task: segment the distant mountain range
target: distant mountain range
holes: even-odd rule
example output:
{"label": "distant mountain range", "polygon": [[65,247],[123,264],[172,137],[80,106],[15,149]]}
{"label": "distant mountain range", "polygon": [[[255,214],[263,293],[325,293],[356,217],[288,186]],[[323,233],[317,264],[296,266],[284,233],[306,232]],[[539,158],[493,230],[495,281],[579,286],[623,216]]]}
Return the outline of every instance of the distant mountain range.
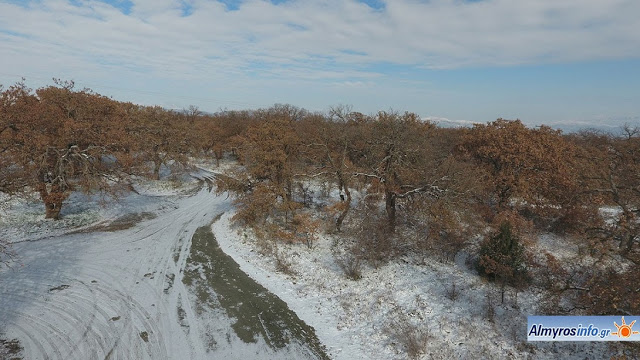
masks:
{"label": "distant mountain range", "polygon": [[[640,116],[635,117],[631,117],[612,119],[588,121],[570,121],[552,122],[545,124],[552,128],[561,130],[565,133],[571,133],[578,132],[582,130],[591,129],[613,134],[620,134],[623,125],[628,124],[633,127],[640,127]],[[462,127],[471,127],[475,124],[480,124],[480,122],[476,122],[465,120],[455,120],[439,117],[426,117],[422,119],[432,121],[439,126],[447,128]],[[529,124],[524,123],[530,127],[536,127]]]}

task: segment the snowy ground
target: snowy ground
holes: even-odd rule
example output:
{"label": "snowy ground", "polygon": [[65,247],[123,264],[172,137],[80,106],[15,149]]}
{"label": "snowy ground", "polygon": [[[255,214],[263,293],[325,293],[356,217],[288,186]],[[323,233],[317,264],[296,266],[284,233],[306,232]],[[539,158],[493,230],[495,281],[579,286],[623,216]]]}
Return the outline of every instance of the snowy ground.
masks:
{"label": "snowy ground", "polygon": [[[509,358],[514,359],[602,359],[611,357],[611,349],[605,343],[526,343],[526,315],[538,315],[537,306],[543,295],[529,291],[517,295],[508,292],[504,305],[500,303],[500,290],[471,272],[464,263],[464,253],[458,256],[455,263],[443,263],[430,259],[406,258],[392,262],[377,269],[365,266],[362,279],[355,281],[347,279],[335,261],[332,248],[335,238],[324,235],[312,250],[301,244],[278,244],[279,255],[289,262],[294,275],[288,275],[277,271],[277,265],[273,257],[261,254],[256,240],[249,231],[235,227],[231,222],[232,213],[228,212],[211,226],[222,248],[238,262],[243,270],[283,299],[306,322],[315,327],[319,337],[327,346],[331,357],[337,359],[405,359],[412,341],[425,340],[425,351],[420,358],[429,359]],[[452,283],[456,286],[456,295],[452,296]]]}
{"label": "snowy ground", "polygon": [[124,220],[124,216],[132,216],[136,214],[143,218],[156,216],[172,209],[175,205],[170,199],[192,192],[198,184],[194,178],[184,178],[185,182],[179,183],[171,181],[139,182],[135,187],[137,194],[131,193],[116,199],[99,195],[87,195],[80,193],[72,193],[71,197],[65,201],[61,213],[61,220],[57,221],[44,220],[44,206],[36,192],[22,197],[15,196],[11,197],[0,193],[0,236],[12,242],[33,241],[58,236],[66,233],[73,229],[78,231],[87,230],[92,227],[107,225],[117,220]]}
{"label": "snowy ground", "polygon": [[[19,339],[23,359],[117,359],[298,358],[310,354],[298,345],[276,350],[268,346],[269,339],[256,338],[255,342],[245,343],[232,329],[238,320],[224,311],[214,293],[207,301],[211,306],[203,306],[201,286],[206,285],[214,264],[193,264],[192,237],[199,229],[210,226],[222,250],[233,258],[244,272],[282,299],[303,321],[312,326],[332,359],[405,359],[412,342],[426,343],[423,359],[512,358],[552,359],[561,358],[608,358],[610,349],[603,343],[542,343],[534,345],[526,342],[526,315],[538,315],[536,306],[543,295],[530,291],[518,294],[517,302],[510,292],[504,305],[500,303],[499,292],[494,285],[483,281],[464,264],[464,254],[460,254],[453,263],[443,263],[427,258],[406,257],[377,268],[364,266],[361,280],[353,281],[346,278],[335,260],[335,237],[322,235],[312,250],[301,244],[277,244],[277,251],[289,264],[294,274],[281,274],[273,257],[262,255],[251,232],[234,227],[230,221],[233,211],[228,197],[212,195],[203,180],[208,171],[201,170],[197,180],[178,186],[169,182],[145,183],[136,187],[139,194],[131,194],[102,208],[96,206],[96,198],[76,195],[69,200],[61,221],[44,221],[42,208],[37,200],[0,199],[0,236],[12,241],[18,256],[11,268],[0,269],[0,340]],[[547,236],[540,239],[538,246],[555,252],[559,259],[569,259],[576,250],[557,238]],[[198,275],[185,283],[185,273]],[[200,168],[208,168],[212,164],[201,164]]]}
{"label": "snowy ground", "polygon": [[[64,214],[67,219],[57,222],[42,219],[35,203],[14,201],[3,209],[2,236],[12,239],[17,257],[11,268],[0,268],[0,340],[6,343],[17,339],[22,350],[19,355],[25,359],[196,359],[219,358],[237,359],[260,358],[299,358],[307,354],[301,346],[290,346],[276,352],[262,338],[240,339],[232,327],[236,320],[215,309],[216,298],[207,299],[213,308],[195,309],[201,296],[183,282],[184,270],[187,265],[203,267],[207,264],[189,264],[191,240],[198,228],[207,227],[216,216],[229,210],[230,202],[226,197],[216,197],[208,191],[205,183],[195,181],[178,189],[153,186],[139,190],[140,195],[132,194],[114,208],[89,211],[89,205],[72,199]],[[133,217],[133,225],[121,219],[132,219],[130,214],[154,214],[150,216]],[[0,350],[0,358],[8,356],[6,348]]]}

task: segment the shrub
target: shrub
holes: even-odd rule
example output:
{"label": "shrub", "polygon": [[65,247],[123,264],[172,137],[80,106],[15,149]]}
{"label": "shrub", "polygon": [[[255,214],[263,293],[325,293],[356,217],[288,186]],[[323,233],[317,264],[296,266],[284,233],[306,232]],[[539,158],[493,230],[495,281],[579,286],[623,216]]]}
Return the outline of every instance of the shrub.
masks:
{"label": "shrub", "polygon": [[346,232],[347,238],[352,238],[354,242],[349,251],[355,256],[367,262],[376,268],[393,258],[397,249],[394,241],[397,234],[391,234],[388,230],[388,226],[384,219],[383,215],[379,213],[378,204],[372,201],[364,204],[360,204],[356,210],[350,226]]}
{"label": "shrub", "polygon": [[336,257],[336,262],[343,271],[346,277],[352,280],[358,280],[362,278],[361,267],[362,263],[360,257],[351,253],[347,253],[340,257]]}
{"label": "shrub", "polygon": [[640,271],[637,266],[631,266],[629,270],[622,272],[617,272],[613,270],[594,272],[587,283],[588,292],[582,292],[581,303],[588,308],[589,312],[595,315],[617,315],[634,314],[640,312],[640,288],[638,285],[638,279],[640,275]]}
{"label": "shrub", "polygon": [[445,296],[450,300],[455,302],[455,300],[459,297],[460,293],[460,289],[456,287],[456,286],[455,282],[453,282],[450,287],[445,287]]}
{"label": "shrub", "polygon": [[296,240],[302,242],[310,249],[312,249],[318,237],[317,234],[319,230],[321,223],[321,221],[314,219],[310,214],[307,213],[303,214],[296,214],[293,218],[292,222],[293,230]]}
{"label": "shrub", "polygon": [[551,225],[551,231],[557,234],[563,235],[572,234],[582,234],[586,228],[595,228],[603,226],[602,219],[598,213],[598,209],[597,206],[572,206],[562,210],[560,215]]}
{"label": "shrub", "polygon": [[527,278],[527,271],[525,261],[524,247],[520,242],[519,237],[513,231],[510,222],[504,222],[497,233],[483,242],[480,249],[480,258],[478,264],[478,269],[480,274],[500,283],[502,292],[502,301],[504,301],[504,293],[506,285],[518,287],[526,282]]}
{"label": "shrub", "polygon": [[493,301],[490,294],[487,294],[486,297],[484,312],[484,316],[489,322],[494,323],[495,321],[495,315],[496,315],[494,306]]}
{"label": "shrub", "polygon": [[429,340],[431,336],[429,332],[426,328],[411,323],[407,316],[399,313],[397,308],[392,317],[394,319],[387,323],[384,329],[385,333],[389,336],[391,340],[400,345],[404,349],[409,359],[416,359],[424,354]]}

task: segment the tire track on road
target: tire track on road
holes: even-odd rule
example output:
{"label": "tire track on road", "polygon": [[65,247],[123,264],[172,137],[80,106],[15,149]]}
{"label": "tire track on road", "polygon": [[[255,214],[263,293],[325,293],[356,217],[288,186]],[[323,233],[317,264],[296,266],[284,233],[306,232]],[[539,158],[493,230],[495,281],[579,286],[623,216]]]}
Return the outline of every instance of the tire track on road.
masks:
{"label": "tire track on road", "polygon": [[[201,190],[175,202],[175,208],[126,230],[65,235],[36,242],[26,242],[21,245],[29,261],[27,265],[12,272],[0,270],[0,280],[4,284],[0,293],[0,323],[6,331],[20,340],[27,358],[62,359],[137,359],[146,358],[164,360],[181,355],[199,358],[206,356],[199,327],[194,321],[197,317],[191,306],[188,291],[181,282],[190,249],[191,239],[196,229],[210,222],[215,206],[205,184],[210,183],[205,181]],[[184,347],[170,345],[178,339],[166,338],[177,329],[191,345],[184,354]],[[189,331],[184,334],[178,309],[183,310],[189,323]]]}

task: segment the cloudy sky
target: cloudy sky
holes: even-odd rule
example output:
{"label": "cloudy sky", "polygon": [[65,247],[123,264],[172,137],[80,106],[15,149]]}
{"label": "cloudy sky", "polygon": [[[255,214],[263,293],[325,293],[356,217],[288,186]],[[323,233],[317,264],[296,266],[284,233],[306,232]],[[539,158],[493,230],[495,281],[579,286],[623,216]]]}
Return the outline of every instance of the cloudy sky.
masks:
{"label": "cloudy sky", "polygon": [[193,104],[206,111],[267,107],[275,103],[287,103],[313,110],[326,111],[331,105],[346,104],[363,113],[392,109],[413,111],[424,117],[483,122],[499,118],[519,118],[529,124],[568,122],[617,125],[626,122],[640,122],[640,0],[627,0],[285,0],[0,0],[0,84],[11,85],[24,76],[28,85],[35,88],[52,83],[51,78],[74,79],[76,83],[116,99],[181,109]]}

